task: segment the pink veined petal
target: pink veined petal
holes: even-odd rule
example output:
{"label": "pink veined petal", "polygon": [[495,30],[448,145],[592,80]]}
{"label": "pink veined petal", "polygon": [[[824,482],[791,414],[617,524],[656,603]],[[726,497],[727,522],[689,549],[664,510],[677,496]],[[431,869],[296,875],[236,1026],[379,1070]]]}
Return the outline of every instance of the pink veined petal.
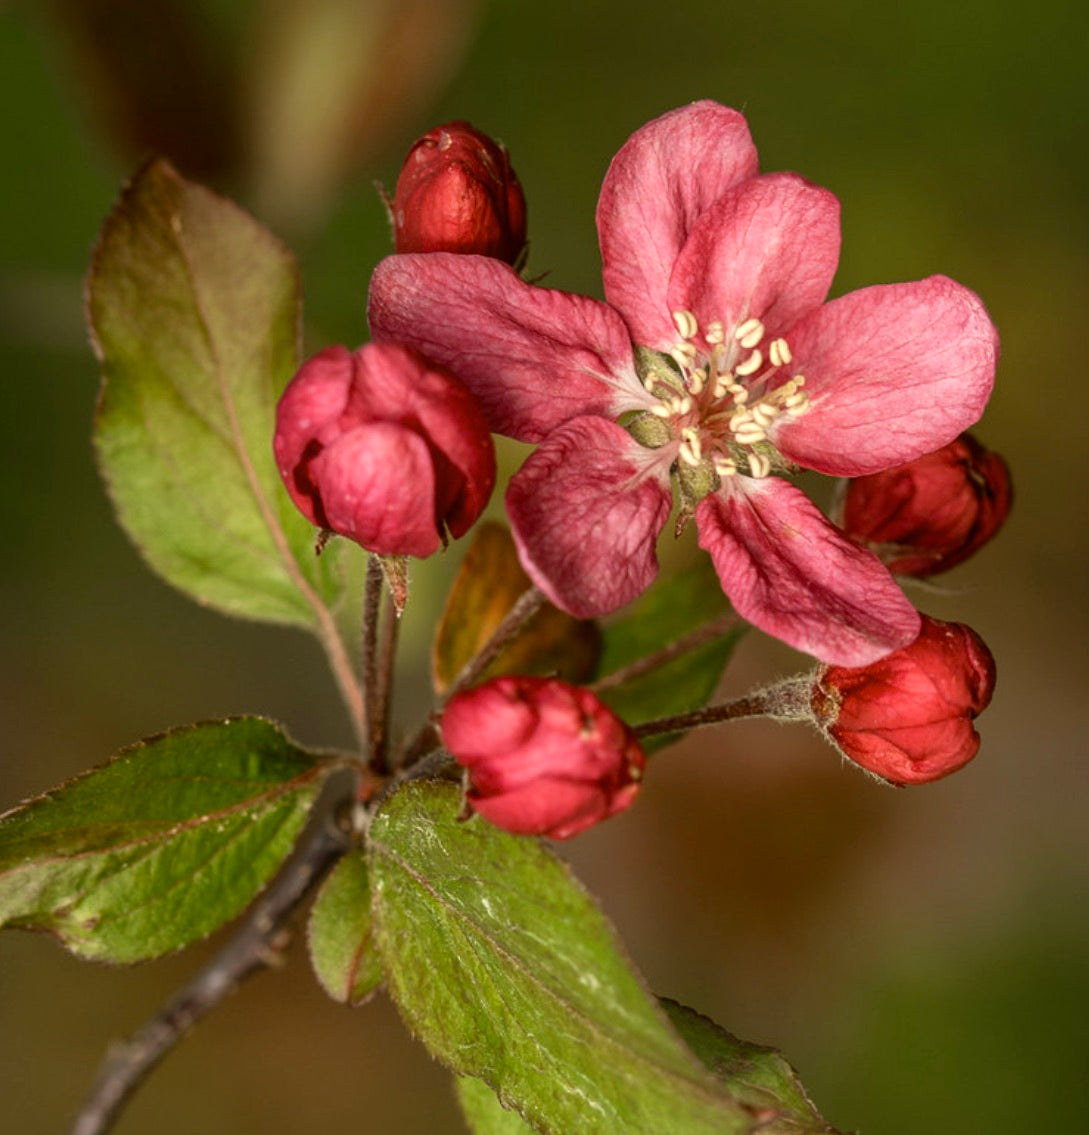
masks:
{"label": "pink veined petal", "polygon": [[677,338],[665,297],[673,265],[698,217],[732,186],[758,173],[757,153],[742,114],[707,99],[673,111],[638,129],[614,157],[604,180],[597,208],[597,224],[602,254],[605,296],[625,316],[635,343],[666,351]]}
{"label": "pink veined petal", "polygon": [[506,494],[506,504],[516,545],[525,570],[552,602],[577,617],[587,618],[611,612],[633,599],[649,586],[658,572],[655,542],[669,515],[672,499],[667,463],[657,460],[655,452],[639,446],[619,425],[601,418],[585,417],[572,420],[550,435],[534,452],[511,481]]}
{"label": "pink veined petal", "polygon": [[972,291],[942,275],[916,282],[869,287],[838,298],[802,320],[788,335],[794,372],[805,374],[810,409],[799,418],[780,417],[769,432],[775,444],[790,460],[823,473],[846,476],[870,474],[913,459],[944,446],[979,419],[991,392],[998,352],[998,335],[981,301]]}
{"label": "pink veined petal", "polygon": [[779,478],[773,477],[729,487],[704,499],[695,510],[700,546],[709,551],[723,588],[739,614],[764,631],[826,662],[852,667],[865,665],[911,642],[918,634],[921,618],[876,556],[845,539],[798,488]]}
{"label": "pink veined petal", "polygon": [[395,255],[379,263],[371,279],[368,317],[374,338],[408,343],[459,377],[479,401],[493,430],[526,441],[538,441],[569,418],[588,413],[614,418],[628,410],[649,407],[653,402],[635,373],[629,336],[622,318],[606,304],[590,298],[526,284],[504,263],[482,256],[434,253]]}
{"label": "pink veined petal", "polygon": [[766,344],[824,301],[837,268],[840,247],[839,204],[834,195],[795,174],[781,173],[749,179],[726,194],[699,219],[677,260],[668,289],[667,311],[682,309],[693,311],[702,330],[713,321],[721,321],[728,329],[751,317],[759,317],[766,325]]}
{"label": "pink veined petal", "polygon": [[[311,475],[320,486],[326,506],[329,527],[380,554],[406,554],[424,558],[438,550],[440,540],[435,514],[435,476],[431,453],[424,439],[410,429],[386,422],[375,422],[354,428],[321,451],[311,464]],[[403,483],[411,484],[417,491],[410,496],[399,489]]]}
{"label": "pink veined petal", "polygon": [[[431,452],[437,475],[436,487],[441,497],[435,503],[455,539],[464,534],[484,509],[494,487],[496,474],[495,452],[488,425],[476,400],[461,382],[413,350],[398,342],[368,343],[352,356],[355,370],[349,409],[359,417],[399,423],[422,434]],[[461,476],[452,475],[451,465]]]}

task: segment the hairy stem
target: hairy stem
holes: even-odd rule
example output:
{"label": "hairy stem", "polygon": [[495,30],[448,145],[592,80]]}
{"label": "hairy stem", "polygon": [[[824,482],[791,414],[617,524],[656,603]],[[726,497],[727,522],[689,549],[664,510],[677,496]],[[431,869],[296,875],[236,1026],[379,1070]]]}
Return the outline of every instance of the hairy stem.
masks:
{"label": "hairy stem", "polygon": [[378,664],[373,698],[374,710],[371,728],[371,767],[378,775],[388,771],[388,758],[389,718],[393,684],[393,670],[396,651],[400,619],[391,602],[387,600],[378,645]]}
{"label": "hairy stem", "polygon": [[210,1012],[248,976],[279,963],[290,937],[287,927],[288,918],[352,844],[352,825],[345,818],[356,797],[357,773],[346,769],[332,776],[314,810],[309,829],[289,863],[252,908],[243,925],[207,965],[128,1040],[112,1049],[104,1062],[92,1090],[68,1135],[105,1135],[137,1088],[194,1024]]}
{"label": "hairy stem", "polygon": [[384,730],[379,706],[378,643],[378,626],[384,583],[384,578],[380,562],[375,554],[368,556],[362,620],[362,645],[361,656],[365,741],[370,759],[375,760],[376,736]]}
{"label": "hairy stem", "polygon": [[656,719],[632,727],[635,737],[653,736],[717,724],[724,721],[766,715],[769,708],[769,698],[762,692],[686,713]]}
{"label": "hairy stem", "polygon": [[545,595],[535,586],[531,586],[519,596],[510,610],[496,628],[489,639],[477,654],[464,665],[446,692],[446,700],[476,682],[492,662],[510,642],[514,640],[545,602]]}
{"label": "hairy stem", "polygon": [[699,648],[719,637],[737,623],[737,616],[731,611],[668,644],[659,650],[635,661],[597,680],[589,688],[596,692],[610,689],[649,673],[683,655]]}
{"label": "hairy stem", "polygon": [[[518,636],[545,601],[545,596],[537,587],[532,586],[522,593],[478,653],[463,666],[447,690],[443,702],[477,681],[491,663],[511,641]],[[440,714],[435,710],[406,745],[399,766],[406,771],[441,744],[437,727]]]}

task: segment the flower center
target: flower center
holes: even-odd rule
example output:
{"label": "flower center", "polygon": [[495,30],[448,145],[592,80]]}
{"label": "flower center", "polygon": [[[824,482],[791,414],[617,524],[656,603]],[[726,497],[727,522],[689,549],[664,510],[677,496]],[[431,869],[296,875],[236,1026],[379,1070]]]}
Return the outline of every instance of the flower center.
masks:
{"label": "flower center", "polygon": [[803,374],[790,375],[791,351],[785,338],[775,338],[765,344],[766,328],[755,316],[728,329],[719,321],[711,322],[702,333],[692,312],[682,309],[671,314],[680,338],[668,353],[674,367],[659,356],[657,365],[647,365],[643,385],[659,402],[649,412],[664,422],[678,443],[678,460],[692,469],[709,466],[720,479],[739,474],[760,478],[768,476],[780,461],[777,452],[767,440],[769,427],[781,413],[796,417],[807,412],[808,402]]}

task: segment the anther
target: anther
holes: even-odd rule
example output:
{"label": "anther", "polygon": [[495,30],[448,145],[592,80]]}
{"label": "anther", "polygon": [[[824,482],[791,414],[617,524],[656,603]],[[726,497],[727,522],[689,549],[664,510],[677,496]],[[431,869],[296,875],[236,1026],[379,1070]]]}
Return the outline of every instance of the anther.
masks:
{"label": "anther", "polygon": [[669,406],[660,402],[651,407],[649,412],[655,416],[665,419],[671,417],[673,412]]}
{"label": "anther", "polygon": [[706,381],[706,373],[703,369],[699,369],[692,372],[688,377],[685,384],[690,394],[694,396],[698,396],[704,388]]}
{"label": "anther", "polygon": [[763,364],[763,356],[761,350],[757,349],[752,351],[748,358],[743,362],[734,367],[734,371],[735,375],[745,377],[755,373]]}
{"label": "anther", "polygon": [[750,475],[755,478],[763,478],[768,476],[771,471],[771,463],[769,458],[765,454],[749,453],[749,463]]}
{"label": "anther", "polygon": [[752,317],[737,327],[734,332],[734,337],[744,349],[749,349],[756,346],[764,336],[765,326],[758,318]]}
{"label": "anther", "polygon": [[777,407],[767,402],[761,402],[752,407],[751,412],[753,421],[762,428],[766,429],[772,422],[777,415],[778,411]]}
{"label": "anther", "polygon": [[725,336],[724,327],[721,321],[716,320],[710,323],[704,336],[707,343],[714,345],[723,343]]}
{"label": "anther", "polygon": [[737,464],[732,458],[717,456],[712,461],[713,468],[716,474],[721,478],[732,476],[737,474]]}
{"label": "anther", "polygon": [[770,343],[769,348],[769,355],[771,363],[776,367],[786,365],[792,360],[792,354],[786,340],[782,338],[777,338]]}
{"label": "anther", "polygon": [[682,340],[688,340],[694,337],[698,330],[698,324],[695,315],[687,310],[682,309],[672,312],[672,319]]}
{"label": "anther", "polygon": [[673,414],[680,415],[688,413],[692,408],[693,404],[692,399],[687,395],[682,397],[674,397],[670,402],[670,408]]}
{"label": "anther", "polygon": [[702,450],[700,438],[698,432],[692,428],[686,428],[681,431],[682,440],[679,449],[679,456],[688,464],[694,467],[699,466],[702,456]]}
{"label": "anther", "polygon": [[685,342],[674,345],[668,353],[682,370],[689,366],[695,358],[696,350],[692,344]]}
{"label": "anther", "polygon": [[766,431],[754,422],[746,422],[733,429],[735,440],[744,447],[766,440]]}

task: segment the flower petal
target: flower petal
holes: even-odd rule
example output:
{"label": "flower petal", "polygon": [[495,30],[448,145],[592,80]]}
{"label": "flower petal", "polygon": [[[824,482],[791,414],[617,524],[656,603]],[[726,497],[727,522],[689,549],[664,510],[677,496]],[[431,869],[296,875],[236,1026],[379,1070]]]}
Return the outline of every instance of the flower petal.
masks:
{"label": "flower petal", "polygon": [[495,452],[488,425],[476,400],[461,382],[408,347],[395,343],[373,343],[362,346],[352,357],[356,370],[348,409],[359,417],[398,422],[424,437],[434,463],[437,516],[443,519],[455,539],[467,532],[484,508],[494,487],[496,474]]}
{"label": "flower petal", "polygon": [[824,301],[837,268],[840,245],[839,204],[834,195],[795,174],[781,173],[750,179],[727,193],[699,219],[676,263],[668,291],[667,310],[685,309],[694,313],[701,328],[720,320],[728,329],[753,316],[763,320],[768,337],[779,335]]}
{"label": "flower petal", "polygon": [[912,641],[919,631],[920,617],[876,556],[845,539],[798,488],[779,478],[773,477],[731,487],[705,498],[695,510],[700,546],[709,551],[725,592],[740,615],[764,631],[826,662],[847,666],[863,666]]}
{"label": "flower petal", "polygon": [[667,460],[637,444],[620,426],[601,418],[583,417],[570,421],[548,437],[511,480],[505,501],[523,568],[554,604],[581,619],[605,614],[629,602],[649,586],[659,570],[654,544],[668,517],[672,502]]}
{"label": "flower petal", "polygon": [[[435,475],[432,456],[424,439],[410,428],[387,422],[373,422],[351,429],[321,451],[310,464],[311,474],[320,485],[326,506],[328,527],[379,554],[404,554],[425,558],[439,549],[440,537],[435,514]],[[411,495],[402,491],[405,484],[414,487]]]}
{"label": "flower petal", "polygon": [[649,407],[654,401],[643,389],[634,370],[630,340],[622,318],[606,304],[590,298],[525,284],[509,266],[488,257],[442,253],[394,255],[379,263],[371,279],[368,316],[374,338],[408,343],[450,370],[477,396],[493,430],[522,440],[539,441],[562,422],[581,414],[599,414],[613,418],[627,410]]}
{"label": "flower petal", "polygon": [[597,209],[597,223],[602,254],[605,296],[626,317],[634,342],[664,351],[677,339],[665,298],[672,267],[698,217],[731,187],[757,173],[757,154],[742,114],[706,99],[666,114],[636,131],[615,156],[604,179]]}
{"label": "flower petal", "polygon": [[942,275],[917,282],[871,287],[838,298],[802,320],[789,336],[795,373],[804,373],[810,408],[800,418],[776,420],[769,435],[785,456],[800,464],[831,475],[860,476],[900,464],[942,447],[978,420],[991,392],[998,351],[998,336],[980,299],[970,290]]}

